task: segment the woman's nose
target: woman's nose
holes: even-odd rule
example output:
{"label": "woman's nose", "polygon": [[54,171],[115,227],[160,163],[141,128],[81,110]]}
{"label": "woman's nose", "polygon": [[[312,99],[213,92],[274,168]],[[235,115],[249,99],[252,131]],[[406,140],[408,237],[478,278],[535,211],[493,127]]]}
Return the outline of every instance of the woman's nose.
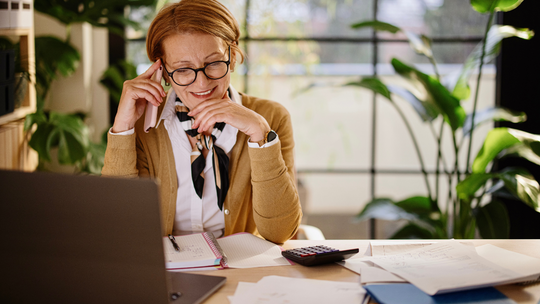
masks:
{"label": "woman's nose", "polygon": [[195,84],[196,84],[202,88],[206,88],[204,87],[211,81],[202,70],[201,71],[197,71],[196,79],[194,83]]}

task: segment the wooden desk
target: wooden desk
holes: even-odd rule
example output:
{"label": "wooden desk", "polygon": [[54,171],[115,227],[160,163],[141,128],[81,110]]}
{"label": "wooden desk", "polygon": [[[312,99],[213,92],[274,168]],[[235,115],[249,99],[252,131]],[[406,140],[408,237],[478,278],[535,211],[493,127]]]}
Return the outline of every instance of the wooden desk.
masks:
{"label": "wooden desk", "polygon": [[[233,295],[239,282],[257,282],[262,278],[269,275],[275,275],[289,277],[314,279],[349,282],[359,282],[359,275],[337,264],[330,264],[313,267],[306,267],[299,265],[256,268],[244,269],[230,269],[215,271],[211,271],[195,272],[200,274],[224,276],[228,278],[225,285],[207,300],[204,304],[223,303],[228,303],[227,296]],[[534,257],[540,258],[540,240],[467,240],[464,242],[471,242],[476,246],[487,244],[492,244],[502,248]],[[369,244],[369,240],[332,240],[318,241],[292,240],[285,243],[282,247],[286,249],[317,245],[326,245],[340,249],[359,248],[361,254],[365,252]],[[508,285],[497,287],[504,294],[518,303],[538,304],[540,297],[540,284],[528,285],[530,286]]]}

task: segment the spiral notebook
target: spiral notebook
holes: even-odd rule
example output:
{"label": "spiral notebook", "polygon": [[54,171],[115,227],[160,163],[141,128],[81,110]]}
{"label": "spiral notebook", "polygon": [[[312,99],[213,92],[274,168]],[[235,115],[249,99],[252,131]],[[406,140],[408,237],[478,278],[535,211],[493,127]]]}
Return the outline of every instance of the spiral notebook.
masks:
{"label": "spiral notebook", "polygon": [[292,264],[281,255],[282,248],[275,244],[253,235],[249,233],[239,233],[220,238],[216,240],[212,233],[203,232],[189,235],[175,236],[176,243],[178,244],[180,251],[176,251],[173,246],[171,241],[166,237],[163,238],[163,242],[165,254],[166,268],[170,270],[183,270],[187,271],[198,270],[205,270],[229,268],[247,268],[290,265]]}
{"label": "spiral notebook", "polygon": [[168,237],[164,237],[163,240],[165,255],[166,268],[169,269],[192,268],[201,267],[226,266],[227,259],[212,233],[203,232],[194,234],[179,236],[175,236],[175,239],[181,250],[176,251]]}

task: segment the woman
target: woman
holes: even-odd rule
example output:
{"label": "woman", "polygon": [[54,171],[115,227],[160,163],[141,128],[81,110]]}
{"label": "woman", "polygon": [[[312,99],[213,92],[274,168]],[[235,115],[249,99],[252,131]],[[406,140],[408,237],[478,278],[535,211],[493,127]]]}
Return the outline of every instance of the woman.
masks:
{"label": "woman", "polygon": [[[165,234],[183,234],[210,231],[218,237],[239,232],[250,232],[276,243],[283,243],[295,234],[302,216],[296,185],[293,154],[294,144],[290,117],[286,109],[278,103],[238,93],[230,84],[230,73],[234,71],[238,54],[243,62],[243,55],[238,46],[240,33],[238,23],[227,9],[216,0],[183,0],[162,9],[151,24],[147,37],[147,53],[153,64],[147,71],[136,78],[125,82],[116,117],[109,134],[103,175],[131,177],[142,176],[154,178],[160,182],[162,220]],[[146,134],[143,129],[143,113],[147,103],[158,106],[158,125]],[[152,80],[154,73],[161,73],[173,89],[166,93],[159,82]]]}

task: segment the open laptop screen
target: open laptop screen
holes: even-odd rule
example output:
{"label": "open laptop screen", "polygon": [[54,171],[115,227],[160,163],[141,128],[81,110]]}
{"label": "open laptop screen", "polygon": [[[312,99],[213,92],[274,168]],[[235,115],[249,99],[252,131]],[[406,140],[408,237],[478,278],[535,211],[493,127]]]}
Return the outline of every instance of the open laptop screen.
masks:
{"label": "open laptop screen", "polygon": [[157,186],[152,180],[131,180],[90,176],[0,171],[0,251],[1,275],[0,302],[7,303],[19,302],[58,303],[168,303],[168,294],[164,261]]}

